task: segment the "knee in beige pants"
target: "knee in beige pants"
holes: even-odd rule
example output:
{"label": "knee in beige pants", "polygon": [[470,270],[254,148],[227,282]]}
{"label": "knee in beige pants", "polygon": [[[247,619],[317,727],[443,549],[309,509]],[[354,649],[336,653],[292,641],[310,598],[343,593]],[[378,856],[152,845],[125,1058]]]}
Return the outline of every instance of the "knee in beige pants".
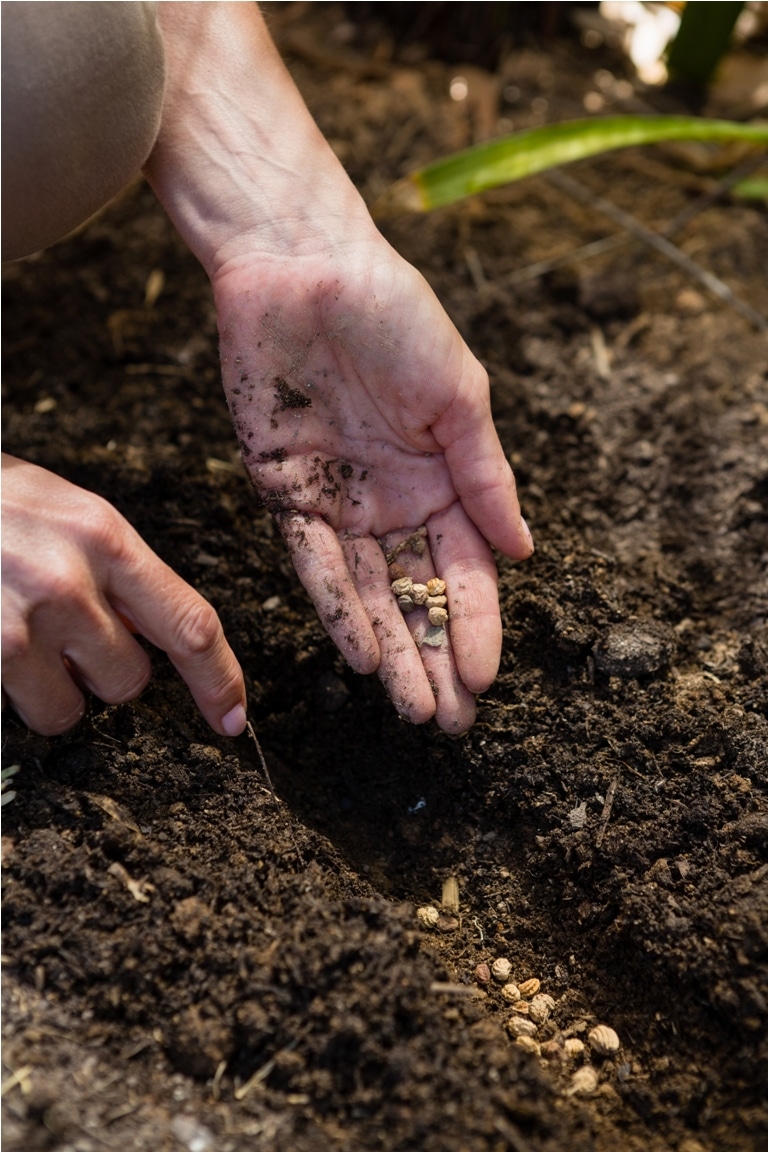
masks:
{"label": "knee in beige pants", "polygon": [[164,82],[164,52],[152,2],[39,2],[2,4],[2,259],[17,259],[61,239],[94,213],[137,174],[152,148],[159,128]]}

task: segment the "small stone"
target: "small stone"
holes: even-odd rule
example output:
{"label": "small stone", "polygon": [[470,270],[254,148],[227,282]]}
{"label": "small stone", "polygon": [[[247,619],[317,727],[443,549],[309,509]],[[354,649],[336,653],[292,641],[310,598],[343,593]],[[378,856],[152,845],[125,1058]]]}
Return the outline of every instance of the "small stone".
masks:
{"label": "small stone", "polygon": [[676,638],[672,629],[658,621],[650,619],[634,619],[609,627],[594,646],[593,653],[597,669],[610,676],[629,678],[654,674],[667,666],[673,657],[676,647]]}
{"label": "small stone", "polygon": [[410,614],[416,607],[411,597],[411,596],[405,594],[398,597],[398,604],[403,614]]}
{"label": "small stone", "polygon": [[427,581],[426,588],[430,597],[434,597],[443,596],[446,591],[446,582],[439,578],[435,577]]}
{"label": "small stone", "polygon": [[414,587],[412,579],[408,575],[393,581],[391,585],[391,592],[397,597],[411,594]]}
{"label": "small stone", "polygon": [[445,608],[439,607],[431,607],[428,611],[428,617],[431,625],[437,627],[444,627],[448,620],[449,616]]}
{"label": "small stone", "polygon": [[418,583],[413,583],[410,592],[415,604],[420,605],[424,605],[429,595],[426,585]]}
{"label": "small stone", "polygon": [[489,965],[486,963],[481,963],[476,966],[475,973],[475,978],[478,983],[483,984],[489,983],[491,979],[491,973]]}
{"label": "small stone", "polygon": [[603,1056],[608,1056],[618,1051],[620,1047],[620,1040],[617,1033],[611,1028],[605,1025],[598,1025],[589,1032],[588,1039],[590,1046],[596,1054]]}
{"label": "small stone", "polygon": [[589,1065],[585,1065],[573,1074],[567,1095],[591,1095],[596,1089],[598,1085],[598,1076],[594,1069]]}
{"label": "small stone", "polygon": [[440,914],[436,908],[432,906],[422,906],[417,909],[416,916],[420,923],[426,927],[432,928],[436,927],[440,918]]}
{"label": "small stone", "polygon": [[519,984],[519,989],[522,997],[527,998],[531,998],[539,992],[542,983],[536,978],[531,978]]}
{"label": "small stone", "polygon": [[389,565],[389,577],[391,582],[401,579],[406,578],[408,574],[405,568],[402,564],[396,562]]}
{"label": "small stone", "polygon": [[503,984],[507,983],[511,970],[512,966],[509,960],[505,958],[497,958],[493,963],[491,968],[492,976],[498,983]]}

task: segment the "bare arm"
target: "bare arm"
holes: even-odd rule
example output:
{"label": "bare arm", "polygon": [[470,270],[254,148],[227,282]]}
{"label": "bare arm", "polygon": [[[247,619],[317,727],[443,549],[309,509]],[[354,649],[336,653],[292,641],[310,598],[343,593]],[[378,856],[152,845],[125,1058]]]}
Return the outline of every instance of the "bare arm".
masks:
{"label": "bare arm", "polygon": [[[531,538],[521,518],[513,478],[491,420],[487,378],[419,274],[399,257],[377,232],[358,194],[314,123],[277,53],[255,4],[169,3],[158,6],[169,66],[161,133],[145,170],[166,210],[211,277],[217,306],[225,391],[251,480],[281,527],[298,571],[330,634],[353,667],[362,672],[377,670],[400,713],[417,723],[434,715],[448,731],[463,731],[474,719],[474,693],[489,687],[499,666],[501,630],[491,545],[519,560],[532,552]],[[422,526],[427,528],[427,554],[412,561],[414,577],[441,576],[449,583],[450,641],[435,649],[424,645],[419,613],[404,619],[394,604],[383,549]]]}

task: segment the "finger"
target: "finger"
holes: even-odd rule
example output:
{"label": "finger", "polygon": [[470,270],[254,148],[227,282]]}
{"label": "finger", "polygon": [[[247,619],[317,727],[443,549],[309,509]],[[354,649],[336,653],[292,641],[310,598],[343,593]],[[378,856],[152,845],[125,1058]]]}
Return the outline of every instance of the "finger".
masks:
{"label": "finger", "polygon": [[281,513],[276,518],[291,555],[298,576],[313,602],[323,625],[351,667],[359,673],[368,674],[377,670],[381,658],[376,635],[353,582],[336,532],[320,517],[302,513]]}
{"label": "finger", "polygon": [[104,702],[111,704],[124,703],[137,697],[147,685],[151,676],[151,665],[148,655],[134,639],[117,615],[104,611],[86,627],[80,622],[68,630],[73,638],[63,646],[62,653],[66,665],[72,670],[73,678]]}
{"label": "finger", "polygon": [[220,621],[212,606],[164,563],[135,534],[132,555],[126,556],[125,548],[110,574],[109,599],[115,609],[129,625],[166,653],[186,683],[201,713],[214,730],[222,735],[235,736],[244,730],[246,719],[246,694],[242,671],[224,635]]}
{"label": "finger", "polygon": [[[476,708],[473,695],[462,681],[452,648],[451,622],[445,629],[430,627],[426,608],[417,608],[403,618],[418,652],[420,661],[435,698],[435,718],[439,726],[446,731],[457,734],[467,730],[474,721]],[[397,559],[414,581],[424,583],[436,574],[432,557],[428,548],[421,554],[418,548],[405,550],[398,554]],[[391,533],[383,542],[385,549],[390,551],[408,537],[408,532]]]}
{"label": "finger", "polygon": [[361,600],[370,619],[381,655],[378,671],[380,680],[399,714],[405,719],[415,724],[425,723],[435,715],[436,700],[419,653],[403,616],[391,592],[389,572],[385,557],[379,544],[370,537],[350,537],[341,542],[348,567],[353,576]]}
{"label": "finger", "polygon": [[479,394],[476,377],[470,372],[469,377],[472,381],[454,402],[441,420],[434,424],[432,430],[444,450],[455,488],[468,515],[486,539],[499,551],[513,559],[520,560],[527,558],[533,551],[533,541],[527,525],[521,515],[514,475],[506,458],[492,419],[486,385]]}
{"label": "finger", "polygon": [[62,659],[57,656],[33,656],[9,668],[8,662],[4,662],[3,673],[3,691],[8,701],[24,724],[33,731],[45,736],[55,736],[63,733],[76,725],[85,713],[86,703],[83,693],[72,678]]}
{"label": "finger", "polygon": [[477,694],[486,690],[497,676],[503,639],[498,597],[498,579],[496,566],[489,546],[460,504],[456,503],[448,509],[432,517],[428,525],[430,543],[436,569],[446,583],[452,647],[461,679],[470,691]]}

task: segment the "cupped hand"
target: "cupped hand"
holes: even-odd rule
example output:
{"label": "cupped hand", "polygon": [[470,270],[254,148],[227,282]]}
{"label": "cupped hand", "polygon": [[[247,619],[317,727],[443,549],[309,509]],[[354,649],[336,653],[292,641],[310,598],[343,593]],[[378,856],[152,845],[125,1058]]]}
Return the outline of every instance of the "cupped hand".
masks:
{"label": "cupped hand", "polygon": [[[498,670],[502,636],[493,548],[517,560],[529,556],[534,547],[520,512],[513,477],[492,422],[487,375],[464,343],[423,278],[376,234],[376,238],[334,252],[291,254],[289,261],[242,250],[212,275],[219,322],[223,378],[231,414],[251,481],[280,526],[299,575],[327,630],[351,666],[362,674],[377,671],[400,715],[418,724],[435,716],[440,727],[456,734],[469,728],[475,716],[475,694],[489,688]],[[424,641],[427,625],[424,609],[403,617],[391,592],[387,556],[421,527],[427,532],[396,558],[420,582],[436,574],[446,581],[450,619],[443,642],[434,647]]]}
{"label": "cupped hand", "polygon": [[240,670],[212,607],[153,553],[118,512],[105,501],[36,466],[3,455],[2,632],[2,692],[29,727],[45,735],[56,735],[73,726],[85,712],[84,688],[109,703],[122,703],[140,694],[151,674],[149,657],[131,633],[137,631],[166,652],[187,683],[203,715],[219,734],[236,735],[245,727],[245,688]]}

